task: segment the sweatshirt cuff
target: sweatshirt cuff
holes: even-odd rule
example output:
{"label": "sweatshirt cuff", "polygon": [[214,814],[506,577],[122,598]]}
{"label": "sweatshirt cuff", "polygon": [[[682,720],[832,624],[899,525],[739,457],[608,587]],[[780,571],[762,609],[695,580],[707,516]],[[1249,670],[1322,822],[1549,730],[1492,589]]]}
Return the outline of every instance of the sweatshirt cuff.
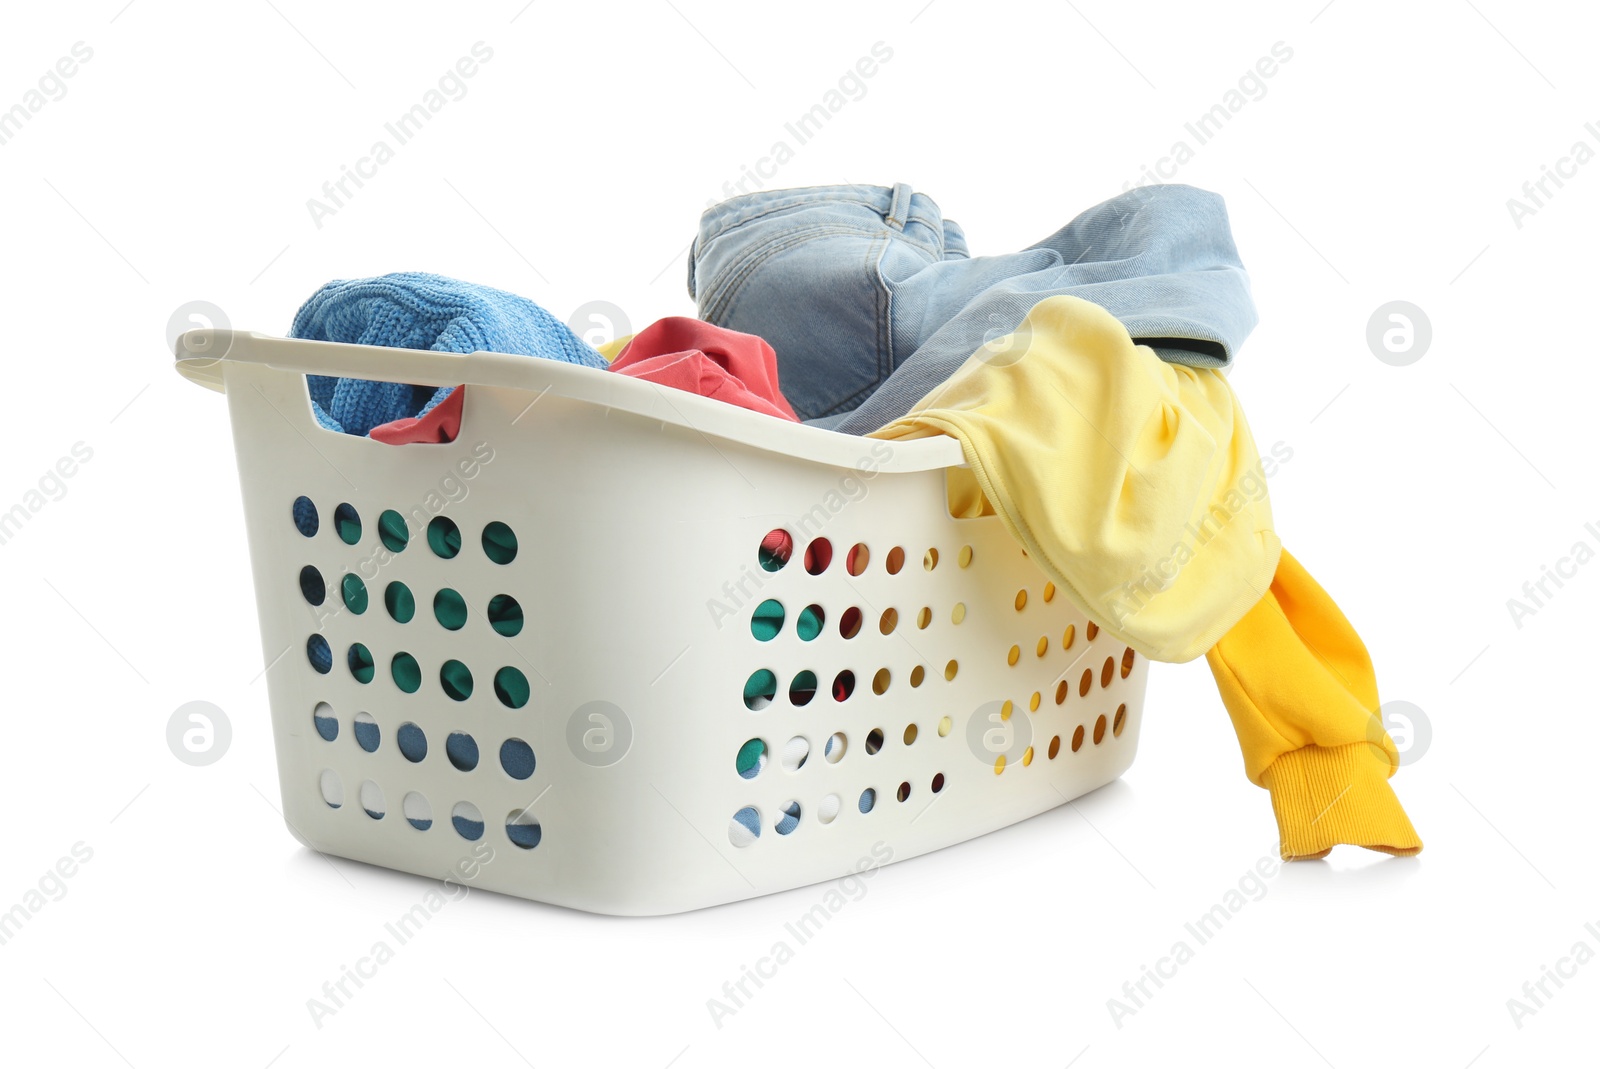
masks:
{"label": "sweatshirt cuff", "polygon": [[1356,845],[1398,856],[1411,856],[1419,853],[1423,845],[1387,780],[1392,768],[1386,756],[1364,741],[1335,747],[1308,746],[1279,756],[1262,774],[1262,784],[1269,790],[1280,833],[1283,860],[1314,859],[1326,856],[1336,844]]}

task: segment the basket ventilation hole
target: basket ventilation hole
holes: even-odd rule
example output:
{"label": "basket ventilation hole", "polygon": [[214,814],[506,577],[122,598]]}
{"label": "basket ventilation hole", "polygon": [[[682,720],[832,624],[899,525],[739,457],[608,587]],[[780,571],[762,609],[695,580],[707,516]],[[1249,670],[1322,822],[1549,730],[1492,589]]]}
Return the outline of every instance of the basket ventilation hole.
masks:
{"label": "basket ventilation hole", "polygon": [[919,610],[917,618],[917,627],[920,629],[925,629],[931,624],[932,614],[931,608],[926,606]]}
{"label": "basket ventilation hole", "polygon": [[841,760],[847,749],[847,738],[843,732],[834,732],[826,741],[824,747],[825,760],[831,764],[836,764]]}
{"label": "basket ventilation hole", "polygon": [[855,685],[855,677],[853,672],[849,670],[842,670],[836,677],[833,683],[832,693],[835,700],[841,702],[847,700],[853,693]]}
{"label": "basket ventilation hole", "polygon": [[1112,727],[1112,732],[1114,737],[1120,737],[1125,726],[1127,708],[1126,704],[1121,704],[1115,712]]}
{"label": "basket ventilation hole", "polygon": [[920,687],[925,678],[926,673],[923,666],[918,665],[913,668],[909,678],[910,685],[914,688]]}
{"label": "basket ventilation hole", "polygon": [[817,818],[820,823],[825,825],[830,824],[837,816],[841,807],[841,800],[838,794],[830,793],[819,802],[816,813]]}
{"label": "basket ventilation hole", "polygon": [[907,801],[911,793],[911,787],[909,782],[902,782],[897,789],[896,795],[897,801],[902,802]]}
{"label": "basket ventilation hole", "polygon": [[813,575],[820,575],[831,565],[832,554],[831,542],[825,538],[816,538],[808,545],[805,551],[805,567],[807,572]]}
{"label": "basket ventilation hole", "polygon": [[757,738],[751,738],[742,745],[736,755],[736,772],[742,779],[753,779],[763,771],[768,761],[768,747],[764,740]]}
{"label": "basket ventilation hole", "polygon": [[1100,677],[1101,687],[1105,688],[1109,687],[1115,675],[1116,669],[1115,657],[1107,657],[1103,664]]}
{"label": "basket ventilation hole", "polygon": [[368,753],[376,752],[380,746],[381,736],[381,731],[374,718],[368,712],[360,712],[354,717],[353,730],[357,744],[364,751]]}
{"label": "basket ventilation hole", "polygon": [[812,604],[802,610],[797,618],[796,625],[796,632],[802,641],[812,641],[821,633],[826,619],[826,614],[820,605]]}
{"label": "basket ventilation hole", "polygon": [[482,549],[490,561],[498,565],[508,565],[516,558],[518,550],[518,540],[513,530],[502,521],[493,521],[484,528],[481,537]]}
{"label": "basket ventilation hole", "polygon": [[870,551],[865,543],[856,543],[847,554],[846,564],[848,573],[852,576],[860,576],[866,571],[870,558]]}
{"label": "basket ventilation hole", "polygon": [[891,575],[897,575],[903,569],[906,555],[904,549],[899,546],[895,546],[888,553],[886,559],[886,571]]}
{"label": "basket ventilation hole", "polygon": [[1078,725],[1074,731],[1071,742],[1071,748],[1072,752],[1078,752],[1083,744],[1085,735],[1085,731],[1082,725]]}
{"label": "basket ventilation hole", "polygon": [[879,627],[881,634],[887,636],[893,633],[898,623],[898,611],[892,607],[885,610],[881,615]]}
{"label": "basket ventilation hole", "polygon": [[786,745],[781,758],[781,762],[784,769],[789,772],[795,772],[803,768],[809,756],[810,748],[809,742],[805,737],[795,736],[790,739]]}
{"label": "basket ventilation hole", "polygon": [[393,553],[399,553],[407,547],[410,536],[406,521],[396,510],[385,510],[380,515],[378,521],[379,539],[386,549]]}
{"label": "basket ventilation hole", "polygon": [[761,818],[759,810],[752,806],[745,806],[734,813],[729,825],[729,839],[733,846],[743,848],[753,844],[761,835]]}
{"label": "basket ventilation hole", "polygon": [[361,783],[359,790],[359,798],[362,809],[368,817],[374,820],[381,820],[386,814],[386,803],[381,789],[374,781],[366,780]]}
{"label": "basket ventilation hole", "polygon": [[1042,591],[1042,600],[1047,603],[1052,602],[1056,592],[1056,588],[1053,582],[1047,582]]}
{"label": "basket ventilation hole", "polygon": [[774,529],[763,538],[758,549],[758,561],[761,568],[768,572],[777,572],[787,564],[792,556],[794,543],[792,537],[786,530]]}
{"label": "basket ventilation hole", "polygon": [[1064,631],[1063,635],[1062,644],[1064,650],[1071,649],[1075,641],[1075,625],[1068,625]]}
{"label": "basket ventilation hole", "polygon": [[1120,676],[1125,679],[1129,676],[1134,665],[1135,657],[1135,652],[1131,647],[1127,647],[1122,654],[1120,668]]}
{"label": "basket ventilation hole", "polygon": [[888,668],[881,668],[874,674],[873,685],[873,690],[876,695],[882,695],[886,693],[889,688],[891,681],[891,674]]}
{"label": "basket ventilation hole", "polygon": [[452,659],[444,662],[439,672],[440,684],[447,697],[455,701],[466,701],[471,695],[474,687],[472,674],[466,665],[457,660]]}
{"label": "basket ventilation hole", "polygon": [[796,674],[789,689],[789,698],[792,705],[799,707],[808,704],[815,696],[819,684],[815,673],[809,670],[804,670]]}
{"label": "basket ventilation hole", "polygon": [[1029,706],[1030,712],[1037,712],[1042,702],[1042,696],[1040,692],[1036,691],[1030,695]]}
{"label": "basket ventilation hole", "polygon": [[459,528],[452,519],[442,516],[436,516],[429,522],[426,534],[428,545],[435,555],[444,559],[452,559],[459,554],[461,546],[461,536]]}
{"label": "basket ventilation hole", "polygon": [[944,676],[947,681],[952,681],[956,678],[959,668],[958,661],[952,658],[945,667]]}
{"label": "basket ventilation hole", "polygon": [[407,822],[415,829],[421,831],[426,831],[430,829],[433,823],[431,806],[423,795],[415,791],[406,793],[402,801],[402,812]]}
{"label": "basket ventilation hole", "polygon": [[1107,725],[1106,717],[1103,715],[1098,716],[1094,726],[1093,737],[1093,741],[1095,745],[1099,745],[1102,741],[1104,737]]}
{"label": "basket ventilation hole", "polygon": [[319,782],[319,788],[322,798],[330,808],[337,809],[343,805],[343,791],[342,784],[337,775],[330,769],[325,769],[320,773]]}
{"label": "basket ventilation hole", "polygon": [[964,545],[958,553],[958,566],[964,569],[971,565],[973,558],[973,548],[969,545]]}
{"label": "basket ventilation hole", "polygon": [[396,745],[405,759],[413,763],[419,763],[426,758],[428,746],[425,731],[413,722],[407,722],[400,725],[396,732]]}
{"label": "basket ventilation hole", "polygon": [[465,732],[452,732],[447,736],[446,755],[453,767],[460,771],[467,772],[474,770],[478,766],[480,755],[479,748],[473,736]]}
{"label": "basket ventilation hole", "polygon": [[841,637],[847,640],[852,639],[858,635],[862,625],[863,615],[861,610],[857,607],[851,607],[840,617],[839,630]]}
{"label": "basket ventilation hole", "polygon": [[365,584],[359,576],[353,573],[348,573],[341,578],[341,596],[346,607],[355,615],[363,614],[369,606],[369,595]]}
{"label": "basket ventilation hole", "polygon": [[1041,658],[1045,656],[1049,648],[1049,640],[1047,636],[1041,636],[1036,643],[1036,656]]}
{"label": "basket ventilation hole", "polygon": [[362,529],[359,515],[355,508],[347,503],[341,503],[336,508],[334,514],[335,528],[341,540],[348,545],[354,545],[359,542]]}
{"label": "basket ventilation hole", "polygon": [[403,582],[395,581],[387,585],[384,596],[385,606],[392,619],[400,623],[408,623],[415,615],[415,599],[409,588]]}
{"label": "basket ventilation hole", "polygon": [[1028,746],[1025,751],[1022,758],[1022,764],[1026,767],[1031,765],[1034,754],[1034,750],[1032,746]]}
{"label": "basket ventilation hole", "polygon": [[528,743],[518,738],[509,738],[502,743],[499,753],[499,758],[502,769],[507,775],[516,780],[525,780],[531,777],[535,771],[536,763],[534,752]]}
{"label": "basket ventilation hole", "polygon": [[945,716],[940,719],[938,726],[938,732],[939,737],[947,737],[952,729],[953,725],[952,719],[948,716]]}
{"label": "basket ventilation hole", "polygon": [[302,595],[310,605],[319,606],[323,604],[326,596],[326,589],[325,582],[321,574],[314,566],[306,565],[301,570],[299,576],[299,584]]}
{"label": "basket ventilation hole", "polygon": [[964,621],[967,610],[964,603],[958,602],[952,609],[951,619],[953,624],[960,625]]}
{"label": "basket ventilation hole", "polygon": [[936,794],[941,792],[945,785],[945,775],[941,772],[934,775],[930,786],[931,792]]}
{"label": "basket ventilation hole", "polygon": [[1014,600],[1014,608],[1019,612],[1025,609],[1028,600],[1027,591],[1021,588],[1017,593]]}
{"label": "basket ventilation hole", "polygon": [[323,740],[331,742],[337,738],[339,727],[339,723],[335,712],[330,704],[326,702],[318,702],[314,708],[313,713],[314,726],[318,734]]}
{"label": "basket ventilation hole", "polygon": [[484,821],[481,811],[470,802],[461,801],[452,808],[451,818],[453,827],[462,838],[471,841],[476,841],[482,838],[484,831]]}
{"label": "basket ventilation hole", "polygon": [[375,676],[375,661],[368,647],[361,643],[353,643],[347,651],[347,667],[356,681],[363,684],[370,683]]}
{"label": "basket ventilation hole", "polygon": [[1058,681],[1055,692],[1055,703],[1058,705],[1064,704],[1070,688],[1066,680]]}
{"label": "basket ventilation hole", "polygon": [[924,559],[924,566],[925,570],[931,572],[937,567],[939,560],[939,554],[936,548],[929,548],[925,554]]}
{"label": "basket ventilation hole", "polygon": [[506,594],[497,594],[491,598],[488,604],[486,614],[491,626],[496,633],[506,637],[513,637],[521,632],[524,621],[523,611],[516,598]]}
{"label": "basket ventilation hole", "polygon": [[308,538],[315,536],[319,528],[319,516],[315,505],[308,497],[301,495],[294,500],[292,508],[292,516],[295,527],[304,536]]}
{"label": "basket ventilation hole", "polygon": [[751,621],[751,632],[756,639],[763,642],[770,641],[780,633],[785,619],[785,611],[783,605],[775,599],[767,599],[758,605],[754,611]]}
{"label": "basket ventilation hole", "polygon": [[507,666],[498,670],[494,678],[494,690],[501,703],[511,708],[521,708],[528,702],[531,691],[526,677],[518,668]]}
{"label": "basket ventilation hole", "polygon": [[876,800],[876,793],[875,789],[869,787],[863,791],[859,798],[858,805],[859,812],[863,814],[868,814],[873,810]]}
{"label": "basket ventilation hole", "polygon": [[801,815],[801,806],[799,802],[791,799],[782,805],[780,815],[775,823],[775,829],[779,835],[789,835],[797,828]]}
{"label": "basket ventilation hole", "polygon": [[761,669],[752,673],[745,684],[743,694],[745,706],[752,711],[758,711],[766,708],[775,698],[777,691],[777,677],[771,670]]}
{"label": "basket ventilation hole", "polygon": [[882,748],[884,741],[884,733],[880,728],[875,728],[870,730],[867,736],[865,746],[867,754],[872,755],[877,754]]}
{"label": "basket ventilation hole", "polygon": [[391,675],[397,686],[405,693],[415,693],[421,686],[421,670],[416,658],[404,651],[394,655],[391,661]]}
{"label": "basket ventilation hole", "polygon": [[1020,658],[1020,647],[1014,644],[1010,648],[1007,655],[1007,664],[1014,667],[1018,662]]}
{"label": "basket ventilation hole", "polygon": [[436,594],[433,600],[433,609],[436,620],[444,628],[451,631],[460,630],[465,624],[467,617],[467,610],[465,600],[459,592],[451,588],[442,588]]}
{"label": "basket ventilation hole", "polygon": [[909,746],[915,743],[918,736],[918,729],[916,724],[908,724],[903,733],[903,741],[905,745]]}
{"label": "basket ventilation hole", "polygon": [[1098,625],[1092,621],[1086,623],[1085,636],[1088,641],[1093,641],[1097,636],[1100,630]]}
{"label": "basket ventilation hole", "polygon": [[514,845],[523,849],[532,849],[538,846],[542,838],[542,827],[527,809],[513,811],[507,815],[505,827],[507,836]]}
{"label": "basket ventilation hole", "polygon": [[1048,758],[1052,760],[1056,758],[1059,752],[1061,743],[1060,735],[1052,736],[1047,753]]}
{"label": "basket ventilation hole", "polygon": [[308,660],[314,670],[322,674],[330,672],[332,665],[332,654],[329,645],[324,637],[319,634],[312,634],[307,641],[306,648]]}
{"label": "basket ventilation hole", "polygon": [[1094,674],[1092,669],[1085,669],[1080,679],[1079,689],[1080,697],[1087,696],[1092,686],[1093,682]]}

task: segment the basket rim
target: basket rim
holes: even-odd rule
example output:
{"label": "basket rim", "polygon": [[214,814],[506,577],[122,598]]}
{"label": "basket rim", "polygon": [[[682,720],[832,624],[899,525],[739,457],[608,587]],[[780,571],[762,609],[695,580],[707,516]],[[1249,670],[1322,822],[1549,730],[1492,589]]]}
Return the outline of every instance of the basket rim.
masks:
{"label": "basket rim", "polygon": [[[186,332],[174,341],[175,370],[191,382],[224,394],[231,371],[248,365],[291,374],[313,374],[435,386],[467,384],[557,397],[602,408],[619,410],[708,436],[818,464],[859,469],[867,461],[860,436],[782,420],[730,404],[602,369],[517,355],[481,351],[462,354],[286,338],[243,330],[203,328]],[[965,466],[961,443],[948,435],[902,440],[871,439],[871,464],[873,471],[905,473]]]}

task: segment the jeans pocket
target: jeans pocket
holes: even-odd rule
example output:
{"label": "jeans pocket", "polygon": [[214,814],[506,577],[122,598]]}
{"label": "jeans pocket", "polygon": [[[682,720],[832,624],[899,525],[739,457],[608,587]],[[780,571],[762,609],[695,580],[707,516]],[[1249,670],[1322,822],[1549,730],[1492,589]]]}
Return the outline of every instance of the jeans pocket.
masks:
{"label": "jeans pocket", "polygon": [[781,390],[803,420],[849,410],[865,398],[889,372],[889,297],[878,271],[878,262],[890,239],[883,230],[825,224],[792,227],[738,251],[714,248],[732,235],[714,241],[701,266],[716,258],[716,271],[701,274],[699,309],[701,317],[717,325],[761,337],[774,347],[778,361]]}

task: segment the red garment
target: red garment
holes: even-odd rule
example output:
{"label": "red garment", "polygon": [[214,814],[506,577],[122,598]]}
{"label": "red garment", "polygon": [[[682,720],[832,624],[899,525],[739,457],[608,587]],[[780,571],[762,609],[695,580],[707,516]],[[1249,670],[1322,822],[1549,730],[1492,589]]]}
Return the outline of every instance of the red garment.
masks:
{"label": "red garment", "polygon": [[797,423],[799,419],[779,390],[776,357],[771,345],[759,337],[726,329],[691,317],[670,317],[659,320],[634,336],[613,361],[610,370],[718,400]]}
{"label": "red garment", "polygon": [[464,387],[458,387],[424,416],[399,419],[373,427],[368,433],[371,438],[389,444],[398,445],[412,443],[440,443],[454,441],[459,430],[464,400]]}
{"label": "red garment", "polygon": [[[794,422],[800,421],[779,389],[775,351],[760,337],[729,330],[689,317],[669,317],[659,320],[633,337],[610,365],[610,370]],[[460,426],[464,389],[459,387],[442,402],[422,417],[400,419],[371,429],[372,439],[395,445],[418,442],[435,443],[454,441]]]}

